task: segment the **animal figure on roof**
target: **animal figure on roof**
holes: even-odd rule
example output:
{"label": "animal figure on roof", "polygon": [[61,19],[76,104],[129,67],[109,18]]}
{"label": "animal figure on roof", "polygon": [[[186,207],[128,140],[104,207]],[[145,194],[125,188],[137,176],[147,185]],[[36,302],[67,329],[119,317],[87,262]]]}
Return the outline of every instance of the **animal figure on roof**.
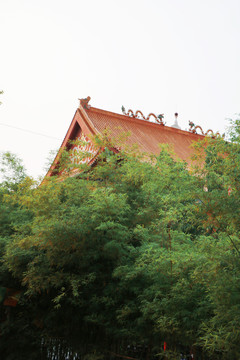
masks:
{"label": "animal figure on roof", "polygon": [[89,102],[91,99],[91,98],[89,95],[87,98],[79,99],[80,100],[80,104],[82,105],[84,109],[90,109],[91,105],[90,107]]}
{"label": "animal figure on roof", "polygon": [[192,132],[196,132],[195,128],[195,124],[191,121],[189,121],[189,131]]}

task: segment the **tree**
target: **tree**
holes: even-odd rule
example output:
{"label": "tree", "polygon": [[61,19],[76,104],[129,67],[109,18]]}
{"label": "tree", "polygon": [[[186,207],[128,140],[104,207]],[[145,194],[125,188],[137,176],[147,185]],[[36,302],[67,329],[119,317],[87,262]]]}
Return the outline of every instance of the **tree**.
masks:
{"label": "tree", "polygon": [[[29,356],[34,359],[35,355],[31,356],[31,351],[35,351],[31,328],[29,312],[30,304],[27,306],[20,305],[21,300],[16,308],[7,305],[8,294],[11,293],[19,295],[22,287],[18,279],[13,276],[4,260],[7,248],[21,229],[21,234],[27,234],[31,228],[27,225],[32,221],[32,214],[20,201],[20,197],[33,186],[34,182],[27,176],[22,161],[15,155],[8,152],[1,154],[0,171],[2,175],[2,181],[0,184],[0,273],[0,290],[1,294],[0,307],[0,313],[1,353],[4,358],[9,360],[14,358],[23,359]],[[31,344],[26,343],[30,340]],[[14,342],[14,347],[11,346]]]}
{"label": "tree", "polygon": [[[138,343],[149,352],[154,350],[160,336],[162,341],[168,336],[166,323],[164,332],[160,324],[159,316],[162,306],[159,302],[154,311],[145,305],[158,296],[152,290],[157,288],[162,276],[154,275],[155,267],[145,264],[143,268],[149,268],[146,273],[139,270],[139,263],[143,261],[145,252],[149,253],[157,249],[158,257],[165,255],[165,263],[162,267],[165,281],[162,304],[166,303],[173,286],[178,281],[179,265],[175,265],[176,258],[175,237],[183,237],[183,231],[187,232],[188,243],[197,236],[195,227],[201,227],[200,219],[193,215],[197,208],[193,193],[195,178],[190,175],[184,163],[174,160],[168,150],[163,148],[159,158],[154,157],[147,162],[140,161],[135,155],[115,154],[103,146],[104,150],[98,160],[98,164],[90,170],[81,172],[78,177],[68,177],[63,182],[49,181],[38,188],[24,193],[21,199],[22,206],[34,215],[28,234],[21,227],[8,245],[4,259],[9,271],[22,285],[27,295],[46,309],[38,315],[40,323],[45,323],[44,332],[53,338],[64,338],[75,347],[87,342],[87,347],[103,351],[125,351],[128,343]],[[188,330],[180,323],[178,329],[182,328],[182,333]],[[169,308],[173,309],[173,305],[169,299]],[[182,346],[189,346],[190,341]],[[153,333],[156,340],[152,342]]]}
{"label": "tree", "polygon": [[201,180],[205,190],[198,194],[201,202],[200,213],[205,217],[204,224],[206,236],[200,238],[199,247],[199,251],[203,254],[202,262],[196,267],[195,272],[199,282],[206,286],[209,299],[213,306],[214,311],[213,315],[207,321],[202,324],[202,329],[199,343],[211,352],[217,351],[225,359],[239,357],[239,310],[240,312],[239,301],[240,292],[239,283],[239,277],[240,243],[239,239],[240,231],[239,213],[240,209],[239,194],[240,184],[240,163],[239,120],[236,120],[235,124],[231,123],[229,142],[222,139],[208,140],[208,145],[205,150],[206,156],[205,164],[201,171]]}
{"label": "tree", "polygon": [[[70,350],[72,357],[117,358],[121,355],[144,359],[163,358],[167,354],[169,359],[174,358],[181,352],[194,352],[195,356],[204,354],[205,358],[225,359],[238,357],[239,329],[239,185],[238,143],[230,144],[220,139],[207,139],[205,144],[198,145],[200,153],[197,157],[199,163],[194,172],[189,171],[185,163],[177,160],[168,148],[163,146],[160,155],[149,157],[132,152],[117,154],[111,151],[108,138],[96,139],[97,145],[101,150],[94,167],[78,166],[78,176],[72,176],[75,165],[68,160],[68,154],[63,154],[64,163],[57,168],[63,178],[45,180],[40,187],[34,188],[26,179],[17,184],[10,179],[4,186],[3,204],[19,211],[19,221],[8,222],[5,243],[2,253],[3,262],[0,271],[2,278],[9,278],[22,291],[21,302],[14,312],[11,328],[5,323],[6,339],[13,336],[13,330],[27,329],[23,335],[31,336],[38,357],[42,354],[41,343],[49,354],[56,349],[61,349],[63,359]],[[167,343],[167,351],[163,349],[163,343]]]}

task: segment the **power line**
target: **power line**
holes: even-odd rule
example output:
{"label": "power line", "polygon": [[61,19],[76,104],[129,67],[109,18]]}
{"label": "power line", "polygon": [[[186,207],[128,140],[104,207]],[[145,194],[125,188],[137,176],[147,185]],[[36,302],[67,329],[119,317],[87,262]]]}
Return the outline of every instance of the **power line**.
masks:
{"label": "power line", "polygon": [[53,139],[57,140],[61,140],[61,139],[47,135],[40,133],[25,129],[11,125],[3,124],[5,123],[0,123],[1,127],[2,126],[13,128],[21,131],[30,133],[36,135],[44,137]]}

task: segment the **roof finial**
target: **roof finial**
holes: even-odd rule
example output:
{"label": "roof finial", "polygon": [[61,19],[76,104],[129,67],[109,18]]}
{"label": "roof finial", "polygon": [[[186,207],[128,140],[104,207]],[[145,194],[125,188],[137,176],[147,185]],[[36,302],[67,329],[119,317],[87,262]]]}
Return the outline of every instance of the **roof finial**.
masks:
{"label": "roof finial", "polygon": [[178,113],[177,112],[173,115],[175,115],[175,120],[173,125],[171,126],[178,129],[182,129],[181,128],[178,123]]}
{"label": "roof finial", "polygon": [[91,99],[91,97],[89,96],[86,98],[79,99],[80,103],[80,107],[81,106],[85,109],[90,109],[91,105],[90,107],[89,102]]}

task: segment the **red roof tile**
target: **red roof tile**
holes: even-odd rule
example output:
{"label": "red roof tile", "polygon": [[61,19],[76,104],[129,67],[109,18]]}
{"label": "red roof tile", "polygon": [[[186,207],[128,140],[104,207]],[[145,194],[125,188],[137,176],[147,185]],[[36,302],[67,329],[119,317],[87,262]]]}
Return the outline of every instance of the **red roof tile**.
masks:
{"label": "red roof tile", "polygon": [[174,128],[155,123],[152,122],[110,112],[94,108],[91,108],[86,111],[89,118],[96,129],[101,133],[106,129],[108,129],[114,138],[122,132],[127,132],[131,134],[127,138],[128,145],[137,144],[142,151],[148,153],[159,154],[160,150],[159,144],[165,143],[172,145],[177,156],[183,160],[189,161],[193,151],[191,145],[193,142],[203,138],[203,136]]}
{"label": "red roof tile", "polygon": [[[88,108],[80,104],[80,105],[75,114],[71,124],[61,146],[61,149],[67,147],[69,140],[73,140],[79,136],[80,131],[86,136],[100,134],[107,130],[111,135],[114,138],[124,132],[130,134],[127,138],[127,145],[132,145],[137,144],[140,150],[144,152],[151,153],[156,155],[160,153],[160,149],[159,144],[167,144],[172,145],[175,152],[179,158],[188,162],[189,164],[193,150],[190,145],[194,142],[204,138],[203,135],[196,134],[171,127],[136,118],[99,109],[92,107]],[[60,151],[54,161],[47,175],[47,176],[51,176],[53,170],[59,161]]]}

